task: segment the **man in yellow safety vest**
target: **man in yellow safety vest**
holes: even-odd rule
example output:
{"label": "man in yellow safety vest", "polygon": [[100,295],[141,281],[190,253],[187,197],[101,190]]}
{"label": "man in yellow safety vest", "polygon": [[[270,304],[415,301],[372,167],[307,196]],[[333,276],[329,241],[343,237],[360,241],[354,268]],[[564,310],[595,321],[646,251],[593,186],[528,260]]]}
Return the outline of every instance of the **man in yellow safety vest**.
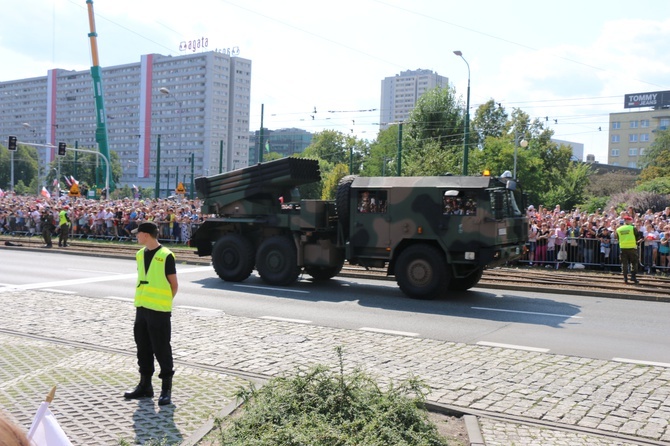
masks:
{"label": "man in yellow safety vest", "polygon": [[123,394],[127,400],[154,396],[151,380],[154,370],[154,356],[159,364],[162,386],[158,404],[162,405],[171,404],[172,378],[174,374],[171,340],[171,321],[172,301],[178,289],[175,260],[174,254],[158,242],[158,228],[153,222],[143,222],[132,233],[136,235],[139,244],[145,246],[136,253],[138,280],[135,295],[136,315],[134,325],[134,338],[136,343],[140,382],[133,391]]}
{"label": "man in yellow safety vest", "polygon": [[616,229],[616,237],[619,241],[621,265],[625,283],[628,284],[628,274],[630,269],[631,280],[636,284],[639,283],[636,276],[639,260],[638,247],[638,243],[641,238],[638,230],[633,226],[631,217],[626,214],[623,218],[625,223]]}

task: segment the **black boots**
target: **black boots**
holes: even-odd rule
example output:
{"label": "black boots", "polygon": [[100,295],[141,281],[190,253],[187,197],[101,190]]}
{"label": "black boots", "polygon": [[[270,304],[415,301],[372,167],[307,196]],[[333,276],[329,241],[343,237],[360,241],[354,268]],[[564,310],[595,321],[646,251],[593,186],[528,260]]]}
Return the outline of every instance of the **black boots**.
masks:
{"label": "black boots", "polygon": [[153,388],[151,382],[151,375],[141,375],[140,382],[132,392],[124,392],[124,398],[129,399],[136,399],[146,397],[153,397],[154,393]]}
{"label": "black boots", "polygon": [[162,379],[162,384],[161,393],[158,400],[158,406],[166,405],[171,403],[171,398],[172,376],[167,378]]}

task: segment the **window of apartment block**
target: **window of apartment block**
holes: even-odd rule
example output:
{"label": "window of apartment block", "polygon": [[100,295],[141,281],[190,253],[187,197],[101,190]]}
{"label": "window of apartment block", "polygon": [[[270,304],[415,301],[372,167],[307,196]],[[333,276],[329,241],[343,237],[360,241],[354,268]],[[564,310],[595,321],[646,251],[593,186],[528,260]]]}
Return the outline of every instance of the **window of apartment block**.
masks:
{"label": "window of apartment block", "polygon": [[629,142],[637,142],[638,140],[638,135],[636,134],[629,134]]}
{"label": "window of apartment block", "polygon": [[638,128],[638,121],[636,120],[631,120],[630,123],[630,128]]}
{"label": "window of apartment block", "polygon": [[637,168],[638,166],[637,167],[637,162],[633,161],[629,161],[628,163],[628,167],[631,168]]}
{"label": "window of apartment block", "polygon": [[645,148],[640,148],[639,151],[639,156],[643,156],[645,151]]}
{"label": "window of apartment block", "polygon": [[611,152],[611,156],[614,157],[618,157],[619,155],[619,149],[612,149]]}
{"label": "window of apartment block", "polygon": [[647,133],[642,133],[644,134],[640,134],[640,141],[642,142],[646,142],[650,141],[650,135]]}
{"label": "window of apartment block", "polygon": [[617,135],[615,134],[611,136],[611,141],[612,143],[616,143],[620,142],[620,135]]}
{"label": "window of apartment block", "polygon": [[621,127],[621,123],[619,121],[615,121],[613,122],[612,123],[612,129],[620,129]]}
{"label": "window of apartment block", "polygon": [[629,148],[628,151],[628,155],[631,156],[637,156],[638,154],[638,149],[636,148]]}
{"label": "window of apartment block", "polygon": [[648,128],[650,125],[650,120],[646,119],[642,120],[640,120],[640,127],[644,128]]}
{"label": "window of apartment block", "polygon": [[667,129],[670,124],[670,119],[668,118],[661,118],[659,124],[660,128],[663,130]]}

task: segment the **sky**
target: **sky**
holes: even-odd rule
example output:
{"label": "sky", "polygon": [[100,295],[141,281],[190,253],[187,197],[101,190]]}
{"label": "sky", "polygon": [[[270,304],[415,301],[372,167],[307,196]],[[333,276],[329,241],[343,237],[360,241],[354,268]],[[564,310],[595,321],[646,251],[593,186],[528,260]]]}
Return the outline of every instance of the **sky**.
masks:
{"label": "sky", "polygon": [[[553,130],[555,138],[584,144],[584,154],[594,154],[598,162],[607,163],[608,113],[623,112],[624,94],[670,90],[670,2],[663,0],[565,0],[557,2],[474,0],[337,0],[207,0],[172,2],[161,0],[93,0],[100,63],[102,67],[139,62],[142,54],[184,55],[179,43],[207,38],[207,50],[239,48],[239,56],[252,60],[250,131],[260,129],[262,105],[264,127],[271,129],[298,127],[314,133],[328,128],[373,141],[379,131],[381,80],[407,70],[428,69],[448,78],[465,105],[469,71],[471,86],[471,117],[479,105],[493,98],[509,112],[518,107]],[[48,69],[89,70],[91,63],[87,0],[0,0],[2,23],[0,30],[0,81],[46,76]],[[459,49],[469,66],[462,59],[452,53]]]}

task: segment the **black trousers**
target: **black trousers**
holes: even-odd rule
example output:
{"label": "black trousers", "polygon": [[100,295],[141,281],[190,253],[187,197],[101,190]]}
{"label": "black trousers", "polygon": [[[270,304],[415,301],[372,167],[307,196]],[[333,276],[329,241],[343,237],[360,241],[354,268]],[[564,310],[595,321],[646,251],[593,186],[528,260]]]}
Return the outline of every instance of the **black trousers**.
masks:
{"label": "black trousers", "polygon": [[160,368],[159,378],[163,379],[174,376],[172,349],[171,348],[171,312],[161,312],[141,307],[137,307],[134,325],[134,337],[137,347],[137,356],[140,375],[153,375],[155,370],[154,365],[154,356],[159,364]]}

